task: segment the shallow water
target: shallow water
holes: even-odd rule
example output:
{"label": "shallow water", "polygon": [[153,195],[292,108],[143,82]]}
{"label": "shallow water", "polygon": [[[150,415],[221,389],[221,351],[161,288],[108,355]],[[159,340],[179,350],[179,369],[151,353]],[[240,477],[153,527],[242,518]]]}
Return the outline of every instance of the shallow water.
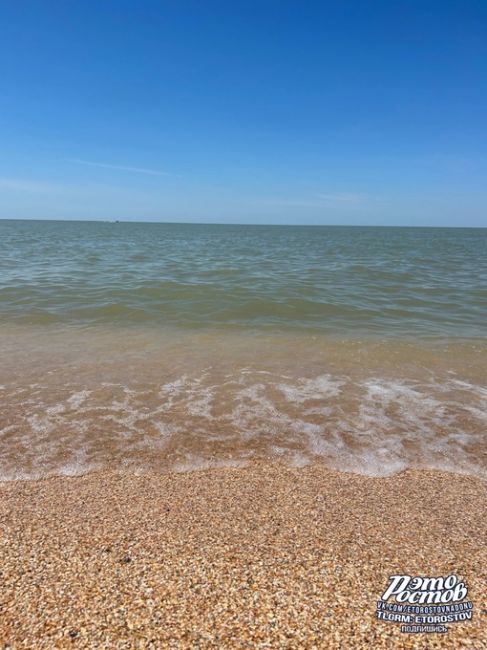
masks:
{"label": "shallow water", "polygon": [[254,459],[271,458],[298,465],[318,461],[335,468],[374,475],[393,473],[408,467],[432,467],[486,476],[487,463],[487,231],[462,229],[322,228],[0,221],[0,476],[5,479],[76,473],[107,467],[162,471],[248,463]]}

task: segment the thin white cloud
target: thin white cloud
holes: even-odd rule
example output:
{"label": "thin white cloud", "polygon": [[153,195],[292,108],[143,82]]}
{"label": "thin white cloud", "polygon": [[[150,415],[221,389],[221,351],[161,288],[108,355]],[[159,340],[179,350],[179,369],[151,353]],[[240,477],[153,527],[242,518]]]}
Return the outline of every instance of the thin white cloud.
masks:
{"label": "thin white cloud", "polygon": [[256,203],[268,206],[285,207],[322,207],[325,205],[322,201],[299,199],[265,199]]}
{"label": "thin white cloud", "polygon": [[356,193],[346,193],[328,194],[320,193],[315,196],[320,199],[324,201],[335,203],[360,203],[371,198],[367,195]]}
{"label": "thin white cloud", "polygon": [[10,178],[0,178],[0,189],[8,191],[31,193],[45,193],[56,192],[63,188],[54,184],[26,179]]}
{"label": "thin white cloud", "polygon": [[268,206],[285,207],[322,208],[328,208],[332,207],[339,208],[343,208],[366,209],[377,200],[368,194],[352,193],[318,193],[309,198],[285,199],[268,199],[260,202]]}
{"label": "thin white cloud", "polygon": [[120,165],[90,161],[79,159],[68,159],[68,162],[89,166],[128,172],[144,174],[155,176],[172,176],[173,174],[165,171],[139,167]]}

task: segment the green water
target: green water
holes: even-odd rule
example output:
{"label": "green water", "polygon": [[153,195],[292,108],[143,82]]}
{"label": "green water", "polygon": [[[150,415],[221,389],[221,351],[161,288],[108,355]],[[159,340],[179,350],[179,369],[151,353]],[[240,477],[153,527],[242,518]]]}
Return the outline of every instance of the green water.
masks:
{"label": "green water", "polygon": [[303,227],[73,222],[0,221],[0,318],[2,323],[95,325],[144,324],[155,327],[202,328],[313,331],[352,336],[403,337],[485,337],[487,330],[487,229],[456,229]]}
{"label": "green water", "polygon": [[216,466],[240,466],[256,460],[272,460],[299,465],[318,462],[335,469],[375,475],[391,474],[409,467],[434,468],[487,477],[487,230],[455,229],[231,226],[124,223],[0,221],[0,479],[30,478],[111,468],[137,472],[185,470]]}

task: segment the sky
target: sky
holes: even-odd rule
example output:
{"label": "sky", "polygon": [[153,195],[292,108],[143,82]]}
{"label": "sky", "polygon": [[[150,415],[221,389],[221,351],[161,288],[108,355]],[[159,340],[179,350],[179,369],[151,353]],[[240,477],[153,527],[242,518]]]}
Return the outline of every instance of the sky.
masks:
{"label": "sky", "polygon": [[75,219],[251,223],[450,226],[487,226],[487,2],[483,0],[334,0],[231,0],[130,0],[47,0],[0,1],[0,218]]}

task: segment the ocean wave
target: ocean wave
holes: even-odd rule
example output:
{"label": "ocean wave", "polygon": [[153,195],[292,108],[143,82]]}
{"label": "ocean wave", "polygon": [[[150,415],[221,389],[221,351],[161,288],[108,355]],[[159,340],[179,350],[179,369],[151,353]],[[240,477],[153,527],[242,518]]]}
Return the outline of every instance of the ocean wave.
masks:
{"label": "ocean wave", "polygon": [[256,368],[241,368],[225,377],[215,377],[210,368],[198,375],[185,374],[165,383],[150,386],[103,383],[88,389],[73,385],[56,389],[40,384],[23,387],[4,387],[0,401],[8,422],[1,427],[0,475],[4,480],[84,472],[104,467],[133,468],[143,471],[165,471],[226,465],[235,466],[269,458],[296,465],[320,462],[331,468],[374,476],[388,475],[409,468],[433,468],[486,476],[487,388],[454,377],[432,378],[426,381],[374,376],[360,379],[327,373],[311,377],[292,377]]}

